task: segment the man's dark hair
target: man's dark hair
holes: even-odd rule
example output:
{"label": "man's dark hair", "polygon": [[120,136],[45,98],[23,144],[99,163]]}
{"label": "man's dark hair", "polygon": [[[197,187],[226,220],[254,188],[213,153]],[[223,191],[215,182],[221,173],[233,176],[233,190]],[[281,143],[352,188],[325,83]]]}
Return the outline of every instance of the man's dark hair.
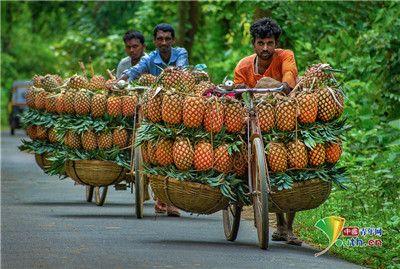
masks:
{"label": "man's dark hair", "polygon": [[156,38],[157,34],[158,31],[169,32],[171,33],[172,38],[175,38],[175,31],[171,25],[166,23],[160,23],[162,24],[158,24],[154,29],[153,35],[155,39]]}
{"label": "man's dark hair", "polygon": [[251,33],[253,43],[254,43],[256,38],[261,38],[261,39],[269,37],[274,37],[277,42],[282,32],[282,31],[279,25],[273,19],[269,18],[263,18],[256,21],[251,25],[250,30],[250,35]]}
{"label": "man's dark hair", "polygon": [[125,43],[132,39],[138,39],[143,46],[145,42],[144,36],[138,31],[132,30],[128,30],[123,37],[124,44]]}

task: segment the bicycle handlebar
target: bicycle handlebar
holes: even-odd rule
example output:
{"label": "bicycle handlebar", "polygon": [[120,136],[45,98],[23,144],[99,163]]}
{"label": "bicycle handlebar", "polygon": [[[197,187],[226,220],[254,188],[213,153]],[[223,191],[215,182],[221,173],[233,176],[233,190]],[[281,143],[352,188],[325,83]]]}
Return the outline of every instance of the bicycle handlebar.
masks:
{"label": "bicycle handlebar", "polygon": [[229,90],[224,89],[219,86],[216,86],[215,90],[214,88],[214,92],[224,95],[232,93],[237,94],[243,93],[246,92],[258,93],[277,92],[282,92],[284,89],[283,84],[282,86],[275,88],[241,88],[237,89]]}

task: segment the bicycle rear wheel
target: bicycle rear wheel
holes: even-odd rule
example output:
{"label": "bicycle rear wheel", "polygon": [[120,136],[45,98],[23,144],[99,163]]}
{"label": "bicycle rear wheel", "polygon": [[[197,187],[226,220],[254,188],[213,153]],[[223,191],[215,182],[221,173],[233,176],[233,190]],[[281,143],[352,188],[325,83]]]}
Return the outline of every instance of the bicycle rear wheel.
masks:
{"label": "bicycle rear wheel", "polygon": [[143,213],[144,193],[144,180],[143,176],[140,171],[141,171],[142,166],[143,162],[141,152],[141,148],[136,146],[134,154],[135,186],[135,209],[137,218],[139,219],[143,218]]}
{"label": "bicycle rear wheel", "polygon": [[86,190],[86,201],[88,202],[92,202],[93,196],[94,187],[92,186],[85,185],[87,186],[85,186]]}
{"label": "bicycle rear wheel", "polygon": [[241,206],[237,204],[230,204],[227,208],[223,210],[223,223],[225,236],[228,241],[234,241],[236,240],[240,224],[242,206]]}
{"label": "bicycle rear wheel", "polygon": [[260,249],[267,249],[269,240],[269,227],[268,208],[267,185],[266,163],[263,145],[261,139],[257,136],[252,142],[252,159],[251,166],[253,193],[253,206],[256,226],[257,230],[259,245]]}
{"label": "bicycle rear wheel", "polygon": [[94,190],[95,198],[95,202],[97,206],[103,206],[105,201],[108,189],[108,186],[105,186],[101,187],[95,187]]}

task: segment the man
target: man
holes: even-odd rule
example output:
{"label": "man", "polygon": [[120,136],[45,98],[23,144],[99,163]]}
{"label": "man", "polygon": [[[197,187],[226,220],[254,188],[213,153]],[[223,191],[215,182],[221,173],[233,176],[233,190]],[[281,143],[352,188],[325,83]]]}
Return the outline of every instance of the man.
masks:
{"label": "man", "polygon": [[[266,79],[272,87],[283,85],[285,93],[289,93],[295,86],[298,73],[293,52],[289,50],[278,49],[277,47],[282,30],[276,22],[269,18],[265,18],[255,21],[250,29],[252,38],[252,42],[255,54],[243,58],[237,65],[234,72],[234,83],[238,86],[243,86],[253,88],[266,86],[261,86]],[[295,213],[288,213],[285,220],[284,214],[277,214],[277,231],[273,233],[272,240],[277,241],[287,241],[287,243],[295,245],[301,245],[302,243],[293,233],[293,224]]]}
{"label": "man", "polygon": [[128,56],[122,59],[118,65],[116,75],[118,79],[122,74],[122,72],[131,67],[136,65],[140,61],[141,57],[145,55],[144,50],[146,49],[144,36],[138,31],[131,30],[126,32],[123,39],[125,46],[125,51]]}
{"label": "man", "polygon": [[153,37],[153,41],[157,49],[144,57],[134,66],[124,71],[120,79],[131,81],[137,79],[141,74],[148,73],[157,76],[161,73],[164,68],[168,66],[185,67],[189,66],[187,49],[176,47],[172,47],[175,42],[175,32],[172,26],[165,23],[161,23],[154,28]]}

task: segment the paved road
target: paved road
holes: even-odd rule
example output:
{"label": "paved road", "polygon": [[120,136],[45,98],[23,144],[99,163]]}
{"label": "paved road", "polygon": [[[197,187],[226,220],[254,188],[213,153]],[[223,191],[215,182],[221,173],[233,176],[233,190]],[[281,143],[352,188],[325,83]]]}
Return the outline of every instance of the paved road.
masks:
{"label": "paved road", "polygon": [[224,268],[361,268],[328,255],[314,258],[315,250],[309,247],[300,247],[290,246],[283,243],[270,243],[270,251],[262,251],[257,246],[256,230],[250,221],[242,221],[237,241],[233,243],[225,241],[220,213],[209,216],[200,216],[185,214],[180,218],[172,218],[164,216],[155,217],[152,209],[154,203],[145,203],[145,218],[139,221],[134,215],[133,195],[128,191],[116,191],[111,188],[104,207],[99,207],[84,201],[84,186],[74,186],[73,180],[67,179],[63,180],[45,175],[35,163],[32,155],[19,152],[17,148],[22,131],[13,138],[3,131],[1,145],[1,268]]}

